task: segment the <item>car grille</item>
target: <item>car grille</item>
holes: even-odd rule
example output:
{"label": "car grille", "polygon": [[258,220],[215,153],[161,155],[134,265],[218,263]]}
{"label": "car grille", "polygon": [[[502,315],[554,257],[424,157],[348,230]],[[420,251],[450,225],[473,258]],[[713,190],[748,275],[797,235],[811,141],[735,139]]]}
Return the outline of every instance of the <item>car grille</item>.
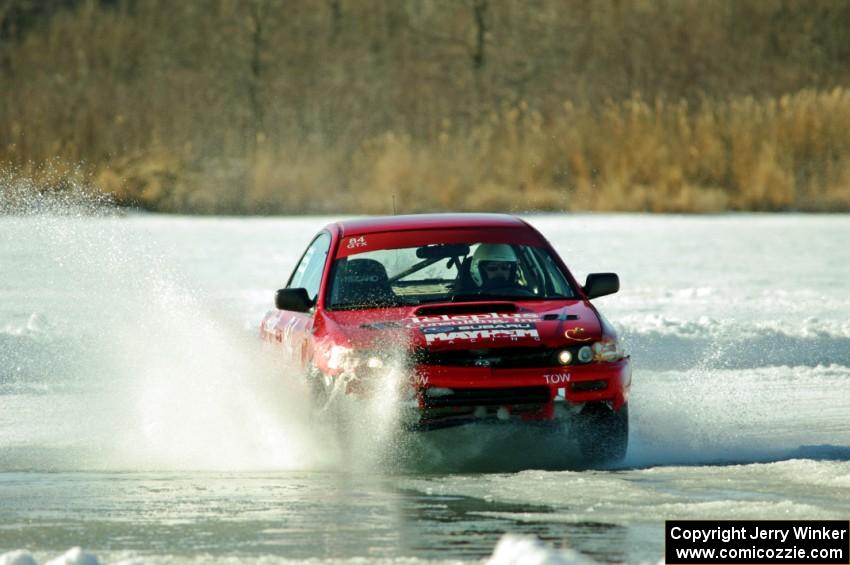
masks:
{"label": "car grille", "polygon": [[[491,368],[498,369],[521,368],[536,368],[558,366],[562,366],[557,360],[557,354],[564,349],[555,350],[537,347],[532,348],[524,347],[515,347],[511,348],[497,348],[477,350],[430,351],[422,348],[415,351],[413,360],[416,364],[441,366]],[[577,363],[577,348],[568,348],[573,354],[573,364]]]}
{"label": "car grille", "polygon": [[530,387],[496,388],[479,388],[469,389],[457,388],[451,389],[451,394],[442,394],[438,396],[430,396],[427,391],[424,397],[425,408],[490,406],[536,404],[543,404],[551,401],[551,393],[549,387],[541,386],[532,386]]}

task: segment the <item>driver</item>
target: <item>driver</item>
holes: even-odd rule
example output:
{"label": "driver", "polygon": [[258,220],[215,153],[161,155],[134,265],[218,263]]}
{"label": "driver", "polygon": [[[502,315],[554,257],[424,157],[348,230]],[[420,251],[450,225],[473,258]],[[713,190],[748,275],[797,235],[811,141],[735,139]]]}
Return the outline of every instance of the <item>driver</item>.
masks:
{"label": "driver", "polygon": [[481,289],[512,288],[519,288],[517,277],[517,256],[509,244],[493,244],[481,243],[474,253],[470,269],[470,273],[474,281]]}

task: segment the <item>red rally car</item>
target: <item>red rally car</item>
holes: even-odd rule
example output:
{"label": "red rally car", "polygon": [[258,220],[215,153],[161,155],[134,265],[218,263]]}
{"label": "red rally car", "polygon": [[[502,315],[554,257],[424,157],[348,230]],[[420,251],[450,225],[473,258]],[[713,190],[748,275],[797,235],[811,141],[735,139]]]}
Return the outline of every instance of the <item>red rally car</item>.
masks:
{"label": "red rally car", "polygon": [[632,370],[615,331],[589,300],[619,291],[619,277],[612,273],[589,274],[584,286],[578,284],[546,239],[526,222],[513,216],[492,214],[435,214],[350,220],[329,224],[310,242],[285,288],[276,292],[276,309],[266,315],[261,326],[262,339],[280,346],[290,362],[303,367],[318,397],[327,404],[336,397],[368,398],[392,368],[406,375],[396,388],[403,426],[408,429],[427,430],[472,423],[514,422],[532,425],[567,424],[586,458],[607,463],[624,457],[628,440],[628,399]]}

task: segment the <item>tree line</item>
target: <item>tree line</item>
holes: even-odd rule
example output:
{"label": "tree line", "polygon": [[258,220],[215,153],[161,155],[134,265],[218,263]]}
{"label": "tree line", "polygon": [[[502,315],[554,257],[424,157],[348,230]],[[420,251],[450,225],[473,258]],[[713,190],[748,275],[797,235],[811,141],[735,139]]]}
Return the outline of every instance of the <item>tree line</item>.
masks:
{"label": "tree line", "polygon": [[48,191],[82,182],[109,193],[122,203],[160,211],[222,213],[389,212],[394,196],[402,210],[597,210],[709,211],[735,209],[784,210],[848,210],[850,201],[850,3],[840,0],[493,0],[192,0],[0,0],[0,164]]}

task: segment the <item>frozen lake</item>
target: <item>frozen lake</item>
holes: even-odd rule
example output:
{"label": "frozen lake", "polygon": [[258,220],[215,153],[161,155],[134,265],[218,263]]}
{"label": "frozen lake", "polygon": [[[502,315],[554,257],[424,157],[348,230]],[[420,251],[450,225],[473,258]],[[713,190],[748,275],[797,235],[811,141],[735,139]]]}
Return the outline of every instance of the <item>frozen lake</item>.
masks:
{"label": "frozen lake", "polygon": [[[634,363],[629,456],[619,469],[472,473],[449,472],[438,455],[426,469],[397,467],[378,438],[352,459],[341,457],[334,441],[310,413],[298,379],[260,349],[255,327],[313,234],[332,218],[195,218],[148,215],[77,217],[67,216],[0,217],[0,552],[23,548],[42,562],[79,544],[106,562],[130,559],[156,563],[263,562],[310,559],[411,561],[426,560],[477,560],[488,557],[503,533],[530,534],[601,562],[657,562],[662,556],[664,518],[848,518],[850,487],[850,216],[732,215],[701,217],[634,215],[546,215],[525,217],[552,242],[580,281],[590,272],[615,271],[621,277],[621,292],[595,302],[620,330]],[[510,449],[466,430],[451,438],[453,458]]]}

